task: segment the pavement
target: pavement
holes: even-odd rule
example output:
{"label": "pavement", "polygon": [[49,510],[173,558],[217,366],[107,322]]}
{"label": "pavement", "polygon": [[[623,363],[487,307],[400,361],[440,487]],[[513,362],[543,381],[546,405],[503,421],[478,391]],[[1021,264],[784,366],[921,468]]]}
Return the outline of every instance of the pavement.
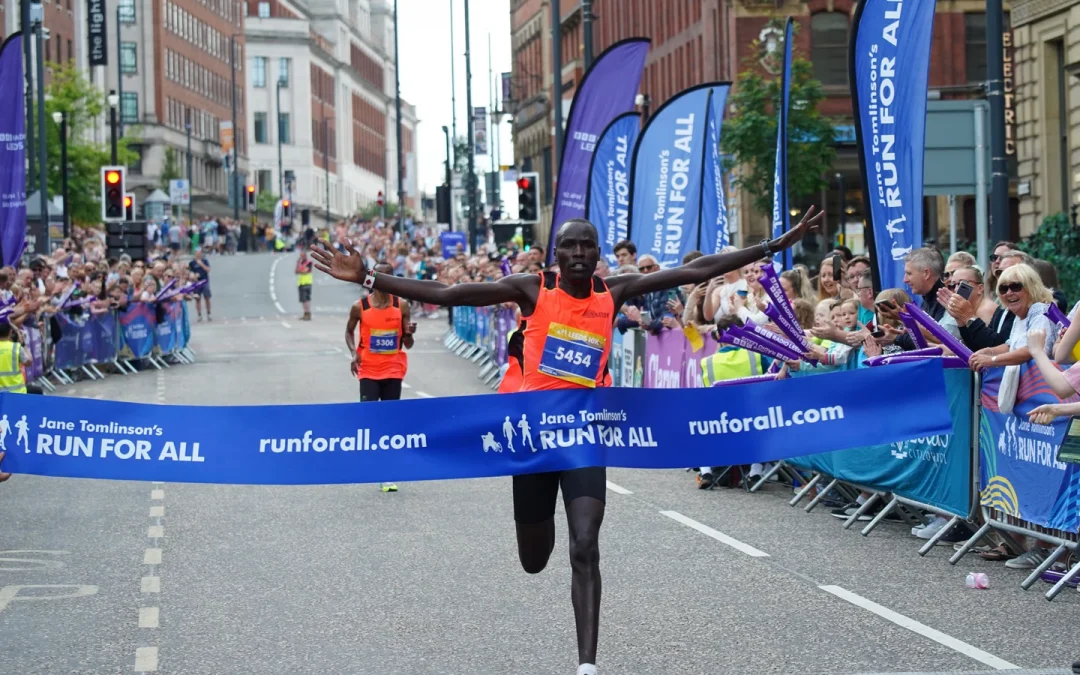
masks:
{"label": "pavement", "polygon": [[[576,653],[562,505],[557,520],[559,543],[547,570],[532,577],[517,562],[509,478],[401,484],[399,493],[383,494],[373,485],[266,487],[91,481],[16,476],[0,489],[0,673],[356,674],[574,673]],[[939,546],[923,559],[905,526],[885,523],[866,538],[820,509],[810,514],[788,506],[790,492],[775,484],[754,495],[740,490],[699,491],[690,472],[610,470],[607,512],[600,543],[603,592],[599,663],[601,674],[778,673],[855,674],[1015,672],[1064,673],[1080,653],[1079,595],[1072,590],[1047,603],[1042,581],[1025,593],[1018,585],[1027,573],[969,558],[954,567],[945,562],[953,547]],[[359,395],[344,342],[344,324],[357,289],[316,274],[313,321],[300,322],[291,254],[212,257],[213,321],[192,325],[197,364],[68,386],[59,395],[192,406],[356,401]],[[493,394],[476,378],[477,366],[447,353],[441,344],[448,320],[421,319],[404,398]],[[963,582],[969,570],[989,573],[990,589],[969,591]]]}

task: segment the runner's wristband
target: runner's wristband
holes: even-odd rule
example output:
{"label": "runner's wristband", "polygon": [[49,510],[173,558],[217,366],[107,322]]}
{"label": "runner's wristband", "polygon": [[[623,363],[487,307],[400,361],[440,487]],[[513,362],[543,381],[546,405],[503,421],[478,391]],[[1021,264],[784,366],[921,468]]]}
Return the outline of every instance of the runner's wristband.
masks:
{"label": "runner's wristband", "polygon": [[368,274],[363,282],[363,286],[369,290],[373,290],[376,274],[375,270],[373,269],[368,271]]}

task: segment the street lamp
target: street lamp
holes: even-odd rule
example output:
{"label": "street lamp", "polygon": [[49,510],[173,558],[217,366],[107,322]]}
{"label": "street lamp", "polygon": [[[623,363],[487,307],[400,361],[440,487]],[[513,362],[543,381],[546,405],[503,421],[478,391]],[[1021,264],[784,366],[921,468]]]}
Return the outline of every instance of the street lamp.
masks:
{"label": "street lamp", "polygon": [[446,138],[446,158],[445,162],[446,166],[445,170],[446,172],[446,185],[449,190],[452,182],[452,168],[450,129],[443,124],[442,129]]}
{"label": "street lamp", "polygon": [[239,137],[237,122],[237,94],[235,57],[236,53],[236,38],[243,33],[233,33],[230,37],[231,100],[233,145],[232,150],[232,172],[230,192],[233,198],[234,214],[234,220],[239,220],[239,207],[242,196],[239,183],[238,151]]}
{"label": "street lamp", "polygon": [[276,84],[277,132],[278,175],[279,177],[279,196],[283,198],[285,194],[284,187],[283,165],[282,154],[282,137],[283,127],[281,115],[281,91],[283,87],[283,80],[279,77]]}
{"label": "street lamp", "polygon": [[68,137],[66,116],[64,112],[56,111],[52,113],[53,120],[59,127],[60,136],[61,158],[60,164],[62,188],[63,210],[63,230],[65,239],[70,237],[70,223],[69,216],[70,212],[68,186],[68,168],[67,147]]}
{"label": "street lamp", "polygon": [[118,165],[117,138],[117,107],[119,104],[119,97],[114,90],[110,90],[107,100],[110,110],[111,151],[111,160],[113,165]]}

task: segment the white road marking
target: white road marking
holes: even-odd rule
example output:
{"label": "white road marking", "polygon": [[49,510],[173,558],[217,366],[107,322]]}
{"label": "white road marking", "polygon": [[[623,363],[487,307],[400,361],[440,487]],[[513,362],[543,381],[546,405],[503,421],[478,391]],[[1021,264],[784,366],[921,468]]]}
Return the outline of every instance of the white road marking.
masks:
{"label": "white road marking", "polygon": [[165,496],[163,489],[154,489],[151,493],[151,499],[156,501],[163,500]]}
{"label": "white road marking", "polygon": [[279,313],[283,314],[287,313],[284,307],[275,299],[274,301],[275,305],[276,308]]}
{"label": "white road marking", "polygon": [[149,548],[145,550],[143,564],[150,565],[160,565],[162,561],[162,549],[158,548]]}
{"label": "white road marking", "polygon": [[166,400],[167,388],[164,372],[158,372],[156,379],[156,403],[160,405],[165,403]]}
{"label": "white road marking", "polygon": [[622,487],[610,481],[607,481],[606,485],[608,489],[618,494],[629,495],[633,494],[633,492]]}
{"label": "white road marking", "polygon": [[164,517],[164,505],[159,506],[154,506],[150,507],[149,517],[153,518],[158,517]]}
{"label": "white road marking", "polygon": [[163,538],[164,536],[163,525],[151,525],[148,529],[148,538]]}
{"label": "white road marking", "polygon": [[153,672],[158,670],[158,647],[141,647],[136,649],[136,657],[134,669],[135,672]]}
{"label": "white road marking", "polygon": [[[98,586],[90,585],[12,585],[0,587],[0,613],[13,601],[44,601],[82,597],[96,594],[99,590]],[[37,591],[41,589],[55,590],[60,594],[54,595],[44,595]],[[23,593],[24,589],[31,592]]]}
{"label": "white road marking", "polygon": [[1019,669],[1019,667],[960,640],[952,637],[887,608],[839,586],[831,585],[821,585],[820,589],[850,603],[873,613],[884,619],[940,644],[997,670]]}
{"label": "white road marking", "polygon": [[160,577],[156,576],[147,576],[141,578],[141,593],[160,593]]}
{"label": "white road marking", "polygon": [[282,326],[288,329],[291,329],[292,325],[287,322],[283,320],[282,319],[281,324]]}
{"label": "white road marking", "polygon": [[660,511],[661,514],[700,532],[720,542],[745,554],[752,557],[770,557],[768,554],[684,515],[675,511]]}
{"label": "white road marking", "polygon": [[416,391],[415,390],[414,395],[419,398],[436,398],[436,397],[425,392],[420,391]]}
{"label": "white road marking", "polygon": [[159,608],[155,607],[144,607],[139,609],[139,618],[138,622],[139,628],[159,628]]}
{"label": "white road marking", "polygon": [[286,311],[279,301],[277,296],[275,287],[276,273],[276,268],[284,258],[277,258],[272,265],[269,276],[269,289],[271,300],[273,301],[278,312],[282,314],[286,314]]}
{"label": "white road marking", "polygon": [[412,386],[408,383],[403,381],[402,386],[405,389],[412,389]]}

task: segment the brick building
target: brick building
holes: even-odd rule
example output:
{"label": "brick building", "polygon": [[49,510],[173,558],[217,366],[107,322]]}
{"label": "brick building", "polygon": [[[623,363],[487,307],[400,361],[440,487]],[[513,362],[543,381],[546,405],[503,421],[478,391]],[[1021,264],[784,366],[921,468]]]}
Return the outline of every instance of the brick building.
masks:
{"label": "brick building", "polygon": [[[791,15],[797,23],[797,53],[811,60],[828,95],[821,112],[834,119],[837,155],[828,191],[792,205],[799,210],[813,203],[827,210],[831,233],[840,228],[840,184],[844,185],[847,223],[861,223],[861,189],[848,83],[848,41],[853,0],[823,0],[766,2],[759,0],[593,0],[595,54],[622,38],[640,36],[653,38],[640,88],[650,112],[684,88],[709,81],[735,81],[739,72],[755,64],[761,55],[752,53],[754,40],[760,40],[771,19]],[[551,185],[555,170],[550,164],[553,79],[551,75],[550,5],[540,0],[511,0],[515,150],[520,163],[540,172],[545,217],[550,217]],[[929,81],[932,98],[977,97],[986,72],[985,5],[977,0],[956,0],[939,4],[935,22]],[[568,111],[574,88],[583,75],[580,2],[562,2],[563,111]],[[733,195],[743,241],[752,241],[765,233],[769,217],[738,206],[739,195]],[[946,199],[927,201],[927,230],[932,231],[947,220]],[[965,205],[965,219],[974,222],[974,205]]]}

